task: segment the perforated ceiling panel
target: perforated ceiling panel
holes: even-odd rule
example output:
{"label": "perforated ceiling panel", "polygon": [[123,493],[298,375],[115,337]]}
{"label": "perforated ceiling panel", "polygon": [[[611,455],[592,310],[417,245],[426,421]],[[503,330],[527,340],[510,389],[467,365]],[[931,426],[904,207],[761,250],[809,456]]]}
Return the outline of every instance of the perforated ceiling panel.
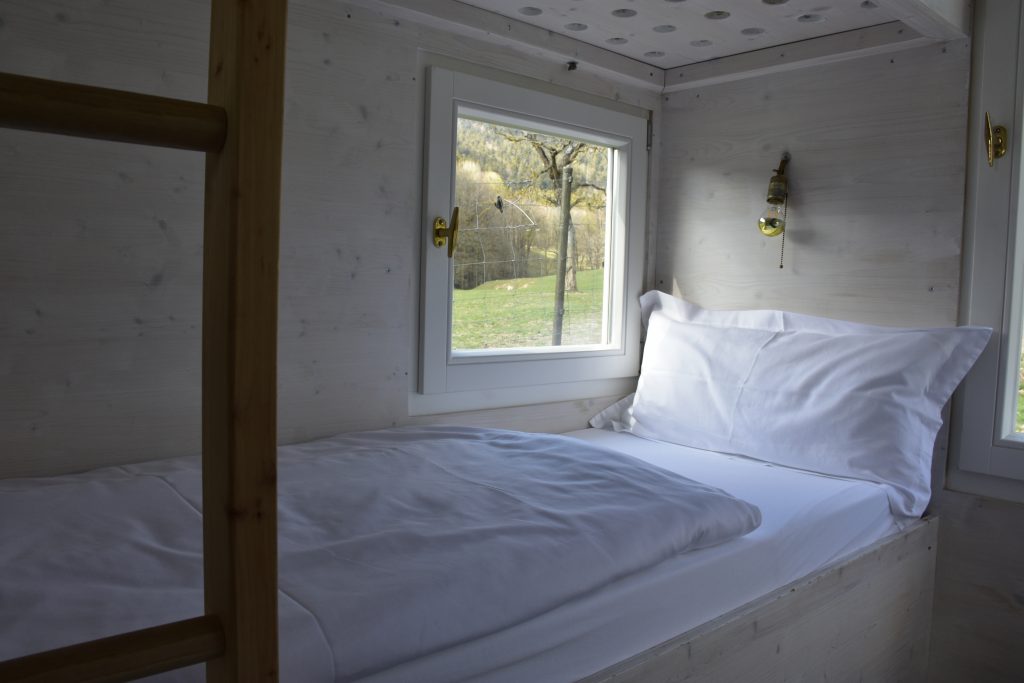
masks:
{"label": "perforated ceiling panel", "polygon": [[893,21],[893,17],[872,0],[545,0],[461,0],[462,2],[553,31],[662,68],[670,68],[721,57]]}

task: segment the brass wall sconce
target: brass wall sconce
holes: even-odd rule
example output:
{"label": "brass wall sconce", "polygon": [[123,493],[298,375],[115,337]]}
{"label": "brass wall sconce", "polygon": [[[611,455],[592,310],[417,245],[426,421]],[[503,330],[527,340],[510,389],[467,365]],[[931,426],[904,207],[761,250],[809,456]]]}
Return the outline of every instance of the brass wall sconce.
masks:
{"label": "brass wall sconce", "polygon": [[782,234],[785,230],[786,214],[786,208],[788,196],[788,181],[785,175],[785,169],[790,157],[789,153],[784,153],[778,168],[774,169],[774,173],[769,182],[767,197],[767,206],[760,218],[758,224],[760,230],[765,236],[772,237]]}
{"label": "brass wall sconce", "polygon": [[785,175],[786,166],[790,159],[790,155],[787,151],[783,155],[778,168],[774,170],[774,174],[770,179],[766,198],[767,206],[758,221],[758,226],[761,233],[768,237],[782,235],[779,268],[783,267],[786,219],[788,199],[788,181]]}

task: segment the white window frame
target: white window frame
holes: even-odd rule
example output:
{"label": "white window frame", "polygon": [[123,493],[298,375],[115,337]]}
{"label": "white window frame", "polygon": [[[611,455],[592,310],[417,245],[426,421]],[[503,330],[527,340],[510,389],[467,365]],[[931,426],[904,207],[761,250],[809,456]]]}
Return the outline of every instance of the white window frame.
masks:
{"label": "white window frame", "polygon": [[423,224],[430,228],[435,217],[449,218],[454,202],[456,125],[460,112],[499,123],[562,135],[569,134],[615,149],[615,162],[610,169],[609,205],[614,209],[607,224],[609,248],[606,252],[606,284],[615,302],[606,321],[612,343],[604,345],[502,350],[498,352],[450,352],[453,264],[445,250],[434,247],[431,229],[424,229],[422,238],[419,377],[417,392],[410,397],[410,411],[415,414],[544,402],[619,393],[630,390],[629,380],[638,377],[640,354],[640,313],[638,299],[642,288],[646,225],[647,141],[648,117],[443,68],[428,67]]}
{"label": "white window frame", "polygon": [[[1019,62],[1024,56],[1024,13],[1019,2],[983,0],[976,6],[973,48],[961,310],[961,323],[993,327],[993,338],[955,397],[951,430],[951,459],[947,484],[950,489],[1024,501],[1024,438],[1014,433],[1015,386],[1004,379],[1019,368],[1024,282],[1024,259],[1022,157],[1021,123],[1024,112],[1024,71]],[[983,139],[986,111],[990,114],[993,125],[1005,125],[1008,131],[1008,153],[989,168]]]}

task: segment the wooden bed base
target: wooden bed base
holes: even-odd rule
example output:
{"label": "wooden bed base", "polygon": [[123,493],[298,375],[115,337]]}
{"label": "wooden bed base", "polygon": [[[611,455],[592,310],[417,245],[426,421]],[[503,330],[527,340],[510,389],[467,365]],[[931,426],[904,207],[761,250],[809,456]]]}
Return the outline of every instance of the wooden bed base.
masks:
{"label": "wooden bed base", "polygon": [[904,532],[888,537],[841,562],[832,565],[657,646],[584,679],[580,683],[648,683],[754,681],[761,683],[804,680],[829,681],[925,681],[937,543],[938,519],[933,517],[916,522]]}

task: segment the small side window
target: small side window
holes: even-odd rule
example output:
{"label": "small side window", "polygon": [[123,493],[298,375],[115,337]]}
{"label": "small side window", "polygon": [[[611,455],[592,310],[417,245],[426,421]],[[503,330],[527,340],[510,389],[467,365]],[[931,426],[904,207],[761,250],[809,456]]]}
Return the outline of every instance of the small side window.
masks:
{"label": "small side window", "polygon": [[[419,392],[425,394],[477,392],[514,387],[537,387],[533,401],[555,400],[543,388],[555,384],[637,376],[639,364],[639,298],[643,260],[647,158],[647,118],[435,67],[429,72],[428,105],[423,293]],[[446,244],[436,247],[432,227],[437,217],[449,222],[457,207],[459,228],[451,259]]]}
{"label": "small side window", "polygon": [[[952,465],[948,480],[950,488],[991,496],[1024,500],[1024,341],[1024,238],[1024,146],[1020,137],[1024,126],[1024,32],[1024,13],[1020,4],[989,0],[978,3],[975,21],[966,214],[961,305],[962,322],[993,327],[992,341],[964,382],[954,400],[951,439]],[[1004,156],[997,154],[998,126],[1006,127]]]}

